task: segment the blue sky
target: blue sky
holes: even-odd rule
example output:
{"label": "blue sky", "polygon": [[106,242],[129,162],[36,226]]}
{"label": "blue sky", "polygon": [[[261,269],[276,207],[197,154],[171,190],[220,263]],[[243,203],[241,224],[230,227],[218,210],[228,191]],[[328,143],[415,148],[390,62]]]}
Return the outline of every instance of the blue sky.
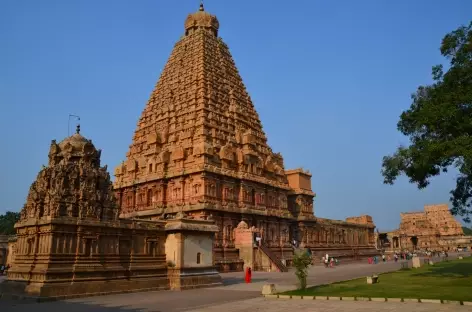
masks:
{"label": "blue sky", "polygon": [[[304,167],[312,172],[312,186],[316,193],[315,214],[321,217],[340,219],[353,215],[370,214],[380,229],[394,229],[398,224],[400,211],[421,210],[424,204],[449,202],[449,190],[455,186],[455,173],[435,178],[426,190],[419,190],[402,177],[394,186],[383,185],[380,172],[382,156],[392,153],[399,144],[409,142],[395,130],[400,113],[410,106],[410,95],[419,85],[431,83],[431,66],[445,62],[439,52],[440,41],[445,34],[470,21],[472,9],[472,0],[440,0],[391,1],[372,0],[316,1],[249,0],[229,1],[206,0],[205,9],[220,19],[220,35],[228,45],[258,111],[273,150],[283,154],[286,168]],[[20,211],[29,188],[42,164],[46,164],[50,139],[62,140],[67,134],[68,114],[81,115],[82,133],[103,150],[102,161],[111,170],[124,159],[140,114],[176,41],[182,36],[185,17],[198,9],[199,0],[139,0],[64,1],[60,0],[2,0],[0,4],[0,134],[2,172],[0,176],[0,214],[7,210]]]}

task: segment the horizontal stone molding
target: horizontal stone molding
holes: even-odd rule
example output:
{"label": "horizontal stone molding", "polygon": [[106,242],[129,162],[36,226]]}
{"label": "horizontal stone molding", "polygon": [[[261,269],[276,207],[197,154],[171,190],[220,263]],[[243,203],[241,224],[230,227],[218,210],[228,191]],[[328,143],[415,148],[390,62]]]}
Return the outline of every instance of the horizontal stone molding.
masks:
{"label": "horizontal stone molding", "polygon": [[443,300],[441,299],[426,299],[404,298],[393,298],[371,297],[351,297],[329,296],[307,296],[291,295],[274,294],[270,295],[263,295],[263,297],[270,299],[281,299],[304,300],[321,300],[344,301],[361,301],[384,302],[393,302],[416,303],[427,303],[448,304],[463,305],[472,306],[472,302],[466,301]]}

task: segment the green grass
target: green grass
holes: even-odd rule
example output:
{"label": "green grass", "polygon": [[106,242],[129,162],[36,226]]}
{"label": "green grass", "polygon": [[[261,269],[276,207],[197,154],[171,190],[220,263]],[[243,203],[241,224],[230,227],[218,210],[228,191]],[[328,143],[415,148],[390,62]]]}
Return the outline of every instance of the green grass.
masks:
{"label": "green grass", "polygon": [[438,263],[433,266],[426,266],[416,269],[407,269],[391,273],[380,274],[378,283],[370,285],[366,283],[366,277],[327,285],[311,287],[304,290],[298,290],[282,293],[289,295],[314,296],[362,297],[395,298],[434,299],[465,301],[472,301],[472,257],[468,257],[460,260]]}

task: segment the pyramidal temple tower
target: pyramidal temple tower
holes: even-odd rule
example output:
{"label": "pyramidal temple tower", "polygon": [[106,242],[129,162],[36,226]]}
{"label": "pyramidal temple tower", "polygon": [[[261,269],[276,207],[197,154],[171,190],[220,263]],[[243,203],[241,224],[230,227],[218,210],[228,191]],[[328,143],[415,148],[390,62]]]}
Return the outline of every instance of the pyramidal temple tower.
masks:
{"label": "pyramidal temple tower", "polygon": [[184,36],[177,42],[153,92],[138,122],[126,159],[115,170],[116,179],[114,185],[123,218],[168,219],[182,211],[194,218],[213,218],[219,229],[214,242],[215,264],[225,265],[224,270],[238,269],[238,251],[235,247],[234,230],[241,221],[257,228],[265,243],[283,253],[283,247],[291,251],[290,242],[294,239],[302,239],[296,220],[315,220],[313,209],[314,194],[311,189],[311,174],[301,169],[286,171],[281,154],[273,152],[268,143],[261,122],[232,57],[228,47],[218,35],[220,25],[217,17],[206,12],[202,3],[199,10],[186,18]]}
{"label": "pyramidal temple tower", "polygon": [[[218,35],[219,23],[216,17],[204,11],[202,4],[200,10],[188,16],[185,22],[185,35],[177,42],[156,86],[140,118],[127,155],[127,160],[116,168],[116,189],[124,194],[120,200],[125,213],[153,209],[153,213],[161,213],[156,208],[169,208],[168,213],[176,212],[184,206],[201,203],[204,195],[224,199],[225,203],[238,209],[238,202],[256,203],[264,201],[277,208],[287,209],[286,193],[290,188],[285,174],[282,156],[273,152],[269,146],[261,122],[229,51],[228,47]],[[146,192],[139,192],[135,197],[133,191],[145,184]],[[219,204],[208,198],[212,206]],[[268,191],[267,198],[262,194]]]}

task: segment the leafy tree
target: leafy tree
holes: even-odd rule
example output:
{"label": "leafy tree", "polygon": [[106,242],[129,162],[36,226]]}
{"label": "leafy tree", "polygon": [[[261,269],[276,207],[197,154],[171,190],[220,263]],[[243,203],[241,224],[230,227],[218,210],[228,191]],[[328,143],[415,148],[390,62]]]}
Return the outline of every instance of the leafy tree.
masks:
{"label": "leafy tree", "polygon": [[442,64],[432,67],[433,84],[419,87],[412,97],[412,103],[410,108],[403,112],[397,125],[399,131],[410,139],[410,146],[400,146],[394,154],[383,158],[382,173],[385,184],[393,184],[397,177],[404,174],[421,189],[428,186],[430,178],[448,170],[452,166],[456,167],[459,173],[456,180],[456,188],[451,191],[452,214],[462,216],[465,222],[470,222],[472,195],[472,22],[467,26],[462,26],[443,37],[440,52],[450,63],[449,69],[444,73]]}
{"label": "leafy tree", "polygon": [[463,227],[462,228],[465,235],[472,235],[472,230],[471,228]]}
{"label": "leafy tree", "polygon": [[301,251],[303,252],[297,252],[294,254],[293,261],[293,265],[295,268],[295,275],[296,275],[299,282],[299,289],[305,289],[307,285],[308,268],[311,263],[311,256],[305,251]]}
{"label": "leafy tree", "polygon": [[15,234],[16,232],[14,228],[15,223],[18,222],[20,218],[20,214],[16,212],[13,212],[7,211],[4,215],[0,215],[0,234],[4,234],[8,235]]}

